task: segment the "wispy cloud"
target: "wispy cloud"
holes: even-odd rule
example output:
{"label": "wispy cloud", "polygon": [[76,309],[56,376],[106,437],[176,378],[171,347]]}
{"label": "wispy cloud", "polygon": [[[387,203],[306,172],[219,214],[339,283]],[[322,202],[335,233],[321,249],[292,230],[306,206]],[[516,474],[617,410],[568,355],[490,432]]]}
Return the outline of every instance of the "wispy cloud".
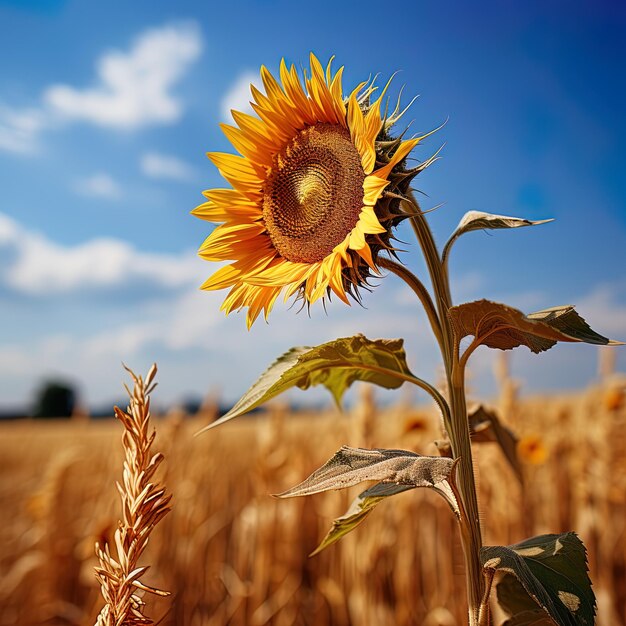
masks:
{"label": "wispy cloud", "polygon": [[117,288],[140,283],[155,288],[175,289],[199,283],[203,275],[201,265],[193,251],[178,255],[146,252],[140,251],[127,242],[117,239],[97,238],[72,246],[65,246],[50,240],[42,234],[28,230],[9,217],[0,213],[0,253],[4,261],[0,269],[0,286],[10,290],[36,296]]}
{"label": "wispy cloud", "polygon": [[149,30],[138,36],[129,52],[111,51],[104,54],[97,62],[97,82],[95,86],[81,89],[68,85],[53,85],[45,91],[44,100],[53,110],[70,119],[83,120],[104,126],[131,129],[156,123],[170,123],[180,118],[183,108],[182,104],[171,92],[172,87],[182,78],[191,63],[198,58],[202,49],[202,42],[198,27],[193,23],[167,25],[161,28]]}
{"label": "wispy cloud", "polygon": [[137,36],[128,50],[113,50],[104,53],[96,62],[96,78],[92,86],[82,88],[65,84],[52,85],[45,88],[39,104],[22,108],[0,104],[0,150],[25,155],[36,153],[40,145],[40,135],[46,128],[61,127],[72,121],[81,121],[102,126],[130,130],[151,125],[172,123],[180,119],[184,108],[183,102],[172,91],[201,53],[203,45],[200,29],[194,21],[179,23],[173,23],[145,31]]}
{"label": "wispy cloud", "polygon": [[250,104],[251,96],[251,92],[250,87],[251,83],[258,83],[258,74],[248,71],[239,76],[223,97],[221,105],[221,111],[223,119],[228,121],[232,121],[231,110],[235,110],[247,113],[254,113]]}
{"label": "wispy cloud", "polygon": [[626,281],[616,284],[601,284],[595,287],[588,295],[577,301],[577,309],[596,330],[603,334],[610,334],[611,338],[621,341],[626,341]]}
{"label": "wispy cloud", "polygon": [[76,192],[82,195],[110,199],[116,199],[122,196],[120,185],[108,174],[103,172],[99,172],[83,179],[79,180],[74,183],[74,188]]}
{"label": "wispy cloud", "polygon": [[0,104],[0,150],[20,154],[33,154],[39,149],[39,135],[46,123],[45,116],[42,111],[35,108],[31,108],[20,110],[13,109]]}
{"label": "wispy cloud", "polygon": [[185,182],[191,180],[195,177],[195,172],[192,166],[177,157],[154,152],[149,152],[142,155],[140,162],[141,171],[148,177],[159,179],[170,179]]}

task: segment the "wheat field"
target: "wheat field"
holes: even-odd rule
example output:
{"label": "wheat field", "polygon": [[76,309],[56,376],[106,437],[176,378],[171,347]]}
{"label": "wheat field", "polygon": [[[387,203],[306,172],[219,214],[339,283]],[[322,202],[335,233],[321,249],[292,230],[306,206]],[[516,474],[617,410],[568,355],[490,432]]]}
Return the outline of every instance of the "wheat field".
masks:
{"label": "wheat field", "polygon": [[[332,408],[320,413],[292,413],[278,403],[253,418],[242,418],[194,439],[193,434],[213,417],[209,413],[192,418],[176,413],[153,420],[158,434],[154,447],[166,456],[159,477],[172,495],[172,511],[154,530],[141,564],[152,566],[143,578],[145,583],[173,592],[169,598],[146,597],[146,611],[157,623],[196,626],[326,625],[341,626],[403,625],[448,626],[465,623],[463,562],[453,517],[445,501],[433,492],[418,490],[402,494],[380,505],[359,529],[314,558],[307,557],[326,533],[333,518],[343,513],[359,489],[281,501],[270,496],[294,485],[329,458],[343,444],[367,447],[401,447],[427,454],[438,454],[432,441],[441,437],[436,410],[404,403],[377,409],[370,393],[362,392],[358,404],[344,415]],[[82,421],[23,421],[0,424],[0,626],[93,625],[103,602],[94,573],[96,544],[111,541],[121,511],[115,481],[122,477],[121,425],[114,420]],[[567,395],[516,399],[515,389],[503,383],[501,397],[495,403],[522,438],[523,489],[494,443],[475,445],[485,544],[510,544],[537,533],[576,530],[588,548],[591,574],[598,602],[599,626],[626,625],[626,412],[623,391],[608,383]]]}

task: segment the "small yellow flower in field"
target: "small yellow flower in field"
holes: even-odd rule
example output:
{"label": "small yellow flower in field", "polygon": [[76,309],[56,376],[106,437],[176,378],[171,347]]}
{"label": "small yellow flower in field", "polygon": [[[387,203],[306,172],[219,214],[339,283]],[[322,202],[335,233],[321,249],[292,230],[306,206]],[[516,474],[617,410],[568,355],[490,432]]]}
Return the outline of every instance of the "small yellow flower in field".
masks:
{"label": "small yellow flower in field", "polygon": [[546,460],[548,454],[547,449],[542,439],[536,435],[527,435],[519,440],[517,444],[517,452],[520,459],[523,463],[535,465],[543,464]]}
{"label": "small yellow flower in field", "polygon": [[412,433],[422,433],[428,430],[429,426],[429,422],[428,418],[424,414],[418,413],[414,413],[405,420],[403,430],[405,434]]}
{"label": "small yellow flower in field", "polygon": [[367,287],[367,278],[378,273],[377,256],[381,250],[390,250],[391,228],[405,217],[399,200],[407,192],[411,179],[433,159],[410,171],[403,167],[405,158],[423,137],[406,140],[392,139],[387,132],[400,117],[399,107],[388,117],[380,111],[385,90],[374,102],[370,97],[376,90],[372,83],[360,83],[345,99],[342,90],[342,68],[333,74],[330,61],[325,71],[315,55],[310,56],[310,74],[300,78],[294,66],[288,68],[283,59],[280,65],[280,82],[263,66],[261,72],[265,95],[252,85],[253,107],[258,117],[231,111],[237,126],[222,124],[222,129],[240,155],[213,152],[207,155],[233,188],[205,190],[207,201],[191,212],[201,219],[219,223],[198,251],[208,261],[234,261],[218,269],[202,286],[205,290],[230,289],[222,307],[226,313],[248,307],[247,322],[249,328],[263,310],[266,317],[282,291],[286,300],[295,294],[309,304],[332,294],[349,304],[348,295],[358,299],[358,287]]}

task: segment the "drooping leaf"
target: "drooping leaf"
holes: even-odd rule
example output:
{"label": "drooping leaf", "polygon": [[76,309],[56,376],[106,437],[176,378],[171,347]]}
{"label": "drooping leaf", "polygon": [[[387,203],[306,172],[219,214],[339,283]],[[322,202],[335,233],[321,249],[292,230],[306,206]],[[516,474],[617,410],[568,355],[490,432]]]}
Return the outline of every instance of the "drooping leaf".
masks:
{"label": "drooping leaf", "polygon": [[587,572],[586,548],[574,532],[560,535],[554,534],[538,536],[510,546],[490,546],[481,548],[481,559],[484,569],[489,570],[502,571],[514,574],[530,597],[560,626],[590,626],[594,623],[595,609],[595,598]]}
{"label": "drooping leaf", "polygon": [[411,485],[401,485],[394,483],[385,483],[381,482],[360,493],[353,501],[345,514],[335,519],[330,530],[320,544],[309,556],[314,556],[337,541],[360,525],[373,510],[376,506],[386,498],[410,490],[417,488]]}
{"label": "drooping leaf", "polygon": [[591,344],[602,345],[622,345],[621,342],[611,340],[595,332],[577,312],[572,305],[554,307],[533,313],[528,314],[527,318],[534,321],[539,321],[546,324],[567,336],[575,340]]}
{"label": "drooping leaf", "polygon": [[338,405],[344,393],[354,381],[368,381],[388,389],[398,388],[411,374],[408,368],[402,339],[390,340],[370,340],[359,334],[352,337],[338,339],[313,347],[294,347],[277,359],[260,377],[228,413],[202,430],[206,430],[245,413],[294,386],[304,389],[317,385],[324,385],[331,393]]}
{"label": "drooping leaf", "polygon": [[504,229],[538,225],[544,224],[553,221],[553,219],[539,220],[535,221],[521,218],[492,214],[478,211],[469,211],[463,216],[456,229],[446,244],[444,251],[444,258],[448,255],[452,244],[464,233],[477,230],[492,229]]}
{"label": "drooping leaf", "polygon": [[327,547],[358,526],[379,502],[387,497],[418,487],[426,487],[431,488],[443,495],[454,513],[459,516],[459,506],[453,489],[456,462],[450,458],[422,456],[409,451],[398,450],[352,448],[344,445],[332,458],[300,484],[278,495],[277,497],[292,497],[309,495],[325,491],[344,489],[365,481],[381,481],[359,495],[345,514],[335,520],[330,531],[315,552],[316,553]]}
{"label": "drooping leaf", "polygon": [[448,458],[425,456],[407,450],[354,448],[343,445],[325,464],[301,483],[277,496],[284,497],[306,496],[330,490],[344,489],[365,481],[379,481],[417,487],[429,487],[441,492],[450,503],[453,509],[458,512],[455,496],[449,482],[455,466],[454,460]]}
{"label": "drooping leaf", "polygon": [[577,314],[571,306],[557,307],[534,313],[527,316],[520,311],[506,305],[485,300],[480,300],[449,308],[449,312],[457,342],[469,335],[474,336],[479,344],[503,350],[507,350],[523,345],[529,348],[532,352],[537,353],[550,349],[559,341],[568,342],[583,342],[606,345],[618,345],[619,343],[610,340],[592,331],[582,318]]}
{"label": "drooping leaf", "polygon": [[494,411],[488,409],[481,404],[468,413],[471,437],[473,442],[494,442],[498,444],[519,481],[522,482],[523,478],[522,468],[517,453],[517,444],[518,440],[514,433],[500,421],[497,415]]}

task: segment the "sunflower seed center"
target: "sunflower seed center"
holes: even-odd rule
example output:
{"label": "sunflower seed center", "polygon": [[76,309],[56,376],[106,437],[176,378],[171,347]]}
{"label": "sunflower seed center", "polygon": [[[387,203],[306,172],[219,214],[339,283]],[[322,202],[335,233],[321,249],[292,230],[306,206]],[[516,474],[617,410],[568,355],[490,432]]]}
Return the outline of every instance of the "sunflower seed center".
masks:
{"label": "sunflower seed center", "polygon": [[317,124],[302,130],[276,155],[264,189],[263,216],[268,233],[277,251],[288,261],[310,263],[320,261],[330,254],[336,245],[342,242],[356,225],[363,205],[363,183],[365,176],[358,151],[352,142],[348,130],[339,125]]}

